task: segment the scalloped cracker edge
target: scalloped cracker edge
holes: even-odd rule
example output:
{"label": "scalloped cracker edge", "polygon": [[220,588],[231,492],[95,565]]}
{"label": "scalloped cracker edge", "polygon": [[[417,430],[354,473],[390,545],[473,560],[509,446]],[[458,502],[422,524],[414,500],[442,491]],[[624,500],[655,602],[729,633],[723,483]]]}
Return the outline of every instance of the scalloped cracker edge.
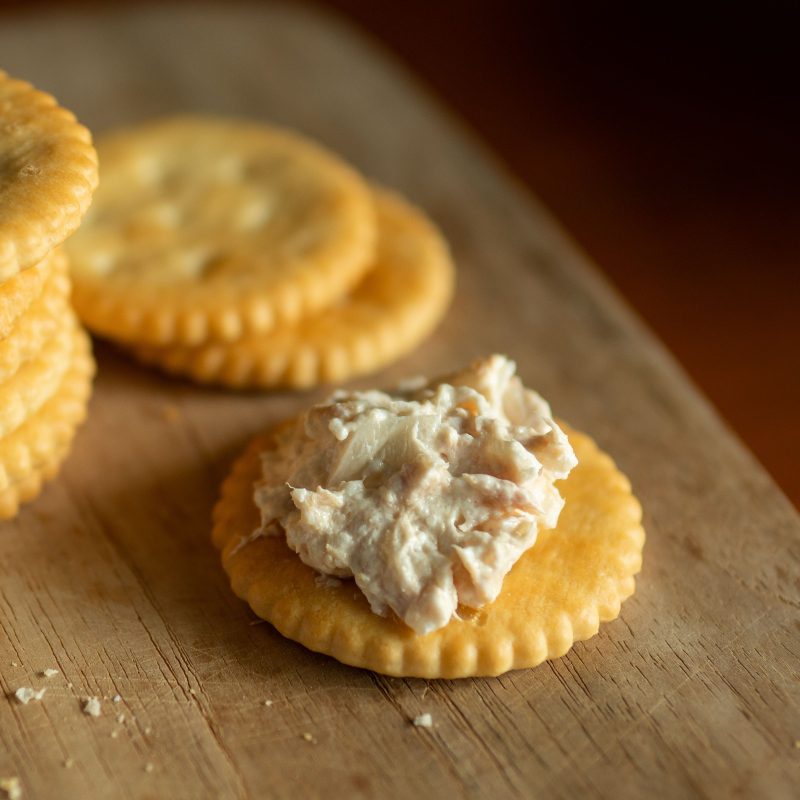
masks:
{"label": "scalloped cracker edge", "polygon": [[73,114],[59,105],[51,95],[37,90],[27,82],[13,79],[0,69],[0,150],[3,154],[3,179],[0,183],[0,281],[4,281],[39,262],[76,230],[88,208],[98,180],[97,158],[89,131],[77,122]]}
{"label": "scalloped cracker edge", "polygon": [[[53,261],[39,294],[25,310],[19,315],[11,329],[5,337],[0,337],[0,386],[12,377],[23,365],[40,353],[69,313],[69,297],[70,283],[68,275],[66,257],[61,255]],[[31,274],[35,270],[27,270],[12,280]]]}
{"label": "scalloped cracker edge", "polygon": [[57,249],[48,254],[44,259],[37,264],[15,275],[11,278],[0,284],[0,339],[4,338],[11,333],[18,319],[33,303],[42,293],[49,276],[54,269],[66,268],[66,258],[62,249]]}
{"label": "scalloped cracker edge", "polygon": [[54,396],[15,432],[0,441],[0,520],[15,516],[21,504],[31,500],[40,493],[43,483],[54,476],[69,452],[77,429],[86,418],[95,366],[88,336],[77,327],[72,334],[74,342],[71,363]]}
{"label": "scalloped cracker edge", "polygon": [[441,320],[453,295],[454,269],[446,243],[438,230],[421,212],[391,192],[374,191],[378,228],[378,242],[374,266],[351,294],[334,307],[292,326],[286,326],[262,335],[252,335],[231,343],[210,343],[196,347],[132,348],[139,360],[201,383],[221,384],[230,388],[278,387],[306,388],[323,382],[339,382],[383,367],[418,346]]}
{"label": "scalloped cracker edge", "polygon": [[72,333],[78,326],[74,313],[67,309],[54,332],[35,356],[25,363],[0,386],[0,438],[6,437],[18,428],[38,410],[55,392],[70,364],[75,339]]}

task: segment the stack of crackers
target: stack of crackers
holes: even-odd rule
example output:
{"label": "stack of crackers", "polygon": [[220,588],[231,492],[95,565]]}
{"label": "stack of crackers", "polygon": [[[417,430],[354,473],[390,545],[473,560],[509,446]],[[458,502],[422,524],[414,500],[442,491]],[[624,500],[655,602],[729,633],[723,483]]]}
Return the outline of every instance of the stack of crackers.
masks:
{"label": "stack of crackers", "polygon": [[75,308],[88,328],[123,345],[142,360],[197,381],[235,387],[307,387],[323,382],[337,382],[381,367],[416,347],[441,320],[452,295],[454,270],[443,236],[423,214],[400,197],[369,185],[359,173],[323,147],[296,134],[255,122],[203,117],[180,117],[157,121],[107,135],[98,142],[103,177],[90,214],[68,247],[73,271]]}
{"label": "stack of crackers", "polygon": [[89,132],[50,96],[0,71],[0,518],[14,517],[21,503],[38,495],[43,482],[55,473],[66,456],[78,424],[85,418],[94,368],[88,337],[82,330],[69,304],[70,281],[62,243],[78,226],[88,208],[97,182],[97,159]]}

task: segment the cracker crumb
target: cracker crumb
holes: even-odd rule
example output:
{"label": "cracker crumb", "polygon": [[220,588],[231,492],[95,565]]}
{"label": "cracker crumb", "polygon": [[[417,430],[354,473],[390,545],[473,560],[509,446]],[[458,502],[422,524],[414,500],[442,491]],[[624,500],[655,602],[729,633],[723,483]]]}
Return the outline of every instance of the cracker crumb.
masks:
{"label": "cracker crumb", "polygon": [[51,678],[61,673],[58,669],[50,668],[46,668],[40,673],[42,677],[47,678]]}
{"label": "cracker crumb", "polygon": [[125,715],[121,713],[117,716],[116,720],[119,724],[123,724],[125,721]]}
{"label": "cracker crumb", "polygon": [[67,758],[63,763],[63,766],[68,769],[71,769],[74,765],[74,760],[70,757],[71,758]]}
{"label": "cracker crumb", "polygon": [[144,766],[144,771],[148,773],[152,773],[153,772],[155,768],[153,764],[154,763],[149,762]]}
{"label": "cracker crumb", "polygon": [[84,714],[94,717],[99,717],[101,714],[101,703],[98,697],[94,696],[84,698],[82,710]]}
{"label": "cracker crumb", "polygon": [[116,729],[114,730],[112,730],[110,734],[110,738],[115,739],[118,737],[119,733],[120,732]]}
{"label": "cracker crumb", "polygon": [[264,706],[265,706],[269,707],[273,705],[273,701],[269,699],[265,700],[264,701]]}
{"label": "cracker crumb", "polygon": [[429,728],[433,728],[433,719],[431,714],[426,712],[422,714],[415,717],[412,722],[415,727]]}
{"label": "cracker crumb", "polygon": [[28,687],[19,687],[14,693],[15,699],[21,704],[26,705],[32,701],[41,701],[47,689],[43,688],[38,690]]}
{"label": "cracker crumb", "polygon": [[11,661],[10,663],[12,667],[18,667],[18,662],[14,661]]}
{"label": "cracker crumb", "polygon": [[197,693],[195,689],[194,688],[190,688],[190,690],[189,690],[191,695],[196,695]]}
{"label": "cracker crumb", "polygon": [[112,699],[113,704],[114,703],[119,703],[123,700],[119,694],[115,694]]}
{"label": "cracker crumb", "polygon": [[68,689],[72,689],[73,688],[73,684],[72,682],[68,682],[67,687]]}
{"label": "cracker crumb", "polygon": [[144,732],[145,735],[149,735],[152,733],[152,729],[150,726],[146,726],[148,727],[145,727]]}
{"label": "cracker crumb", "polygon": [[423,690],[421,695],[421,699],[425,698],[430,688],[428,684],[426,684]]}
{"label": "cracker crumb", "polygon": [[19,778],[15,776],[0,778],[0,790],[8,800],[19,800],[22,798],[23,794],[22,786]]}
{"label": "cracker crumb", "polygon": [[312,743],[316,743],[316,740],[313,735],[309,732],[305,732],[302,734],[302,738],[307,742]]}

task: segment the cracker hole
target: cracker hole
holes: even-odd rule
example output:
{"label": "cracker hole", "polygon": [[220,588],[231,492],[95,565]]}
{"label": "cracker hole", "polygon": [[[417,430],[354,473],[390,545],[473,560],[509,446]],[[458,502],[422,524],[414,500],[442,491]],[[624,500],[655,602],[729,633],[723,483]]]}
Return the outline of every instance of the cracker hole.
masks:
{"label": "cracker hole", "polygon": [[312,226],[304,227],[300,226],[297,230],[290,232],[281,243],[280,254],[286,258],[292,258],[305,255],[315,249],[324,237],[326,232],[322,230],[321,226]]}
{"label": "cracker hole", "polygon": [[193,279],[202,274],[208,258],[207,251],[201,248],[188,249],[181,251],[176,251],[164,254],[162,263],[164,275],[169,275],[179,279]]}
{"label": "cracker hole", "polygon": [[222,252],[217,252],[205,256],[196,273],[205,277],[212,277],[224,271],[230,264],[230,256]]}

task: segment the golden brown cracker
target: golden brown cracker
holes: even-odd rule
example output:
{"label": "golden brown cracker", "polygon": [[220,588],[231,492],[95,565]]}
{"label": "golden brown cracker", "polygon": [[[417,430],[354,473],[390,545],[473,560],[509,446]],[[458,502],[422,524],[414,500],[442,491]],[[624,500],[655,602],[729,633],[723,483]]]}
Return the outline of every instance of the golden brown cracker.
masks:
{"label": "golden brown cracker", "polygon": [[78,123],[71,112],[59,106],[53,97],[0,71],[0,281],[8,280],[19,272],[39,262],[77,228],[91,201],[92,193],[97,184],[97,159],[88,130]]}
{"label": "golden brown cracker", "polygon": [[[17,318],[12,328],[5,337],[0,338],[0,387],[25,364],[41,352],[47,341],[51,339],[69,312],[69,290],[70,286],[65,257],[59,254],[53,261],[39,294]],[[30,268],[11,279],[10,283],[36,271]]]}
{"label": "golden brown cracker", "polygon": [[43,290],[44,285],[52,269],[56,267],[63,267],[65,272],[66,260],[62,249],[56,249],[47,255],[44,259],[34,266],[22,271],[4,282],[0,283],[0,339],[4,338],[11,332],[17,320],[30,306]]}
{"label": "golden brown cracker", "polygon": [[68,453],[77,428],[85,420],[95,366],[88,336],[76,327],[72,333],[73,349],[69,367],[54,394],[46,403],[17,429],[0,441],[0,519],[6,519],[15,515],[20,504],[33,498],[39,493],[43,482],[53,476]]}
{"label": "golden brown cracker", "polygon": [[229,341],[250,333],[261,333],[321,310],[351,289],[368,268],[374,248],[375,222],[369,191],[360,176],[337,157],[300,136],[262,124],[221,118],[181,117],[153,122],[106,136],[98,144],[104,176],[92,210],[77,235],[68,242],[73,265],[75,306],[86,325],[101,335],[138,344],[198,344],[210,338]]}
{"label": "golden brown cracker", "polygon": [[12,486],[0,491],[0,520],[7,520],[15,517],[23,504],[32,501],[41,493],[44,483],[53,478],[58,472],[69,451],[69,447],[65,446],[56,452],[46,461],[37,465]]}
{"label": "golden brown cracker", "polygon": [[40,352],[28,361],[22,364],[17,371],[0,384],[0,439],[7,436],[35,413],[55,392],[70,363],[74,339],[73,332],[77,326],[77,321],[72,311],[68,309],[61,319],[55,332],[44,344]]}
{"label": "golden brown cracker", "polygon": [[133,348],[143,361],[203,383],[213,383],[235,388],[287,386],[300,389],[324,382],[339,382],[384,366],[417,346],[442,319],[452,295],[454,270],[445,240],[432,223],[418,210],[394,194],[378,190],[374,194],[378,228],[377,251],[373,267],[352,293],[333,307],[291,326],[283,326],[264,335],[251,335],[231,343],[208,343],[195,347]]}
{"label": "golden brown cracker", "polygon": [[345,663],[391,675],[439,678],[496,675],[564,655],[574,643],[597,634],[600,622],[617,618],[621,602],[635,591],[634,575],[640,570],[644,537],[640,504],[632,494],[629,481],[588,436],[566,429],[580,463],[559,486],[566,502],[556,529],[541,532],[535,546],[523,555],[505,579],[501,594],[494,602],[478,610],[460,609],[461,618],[430,634],[419,636],[395,617],[376,616],[353,581],[342,581],[338,586],[318,585],[315,571],[305,565],[280,536],[246,539],[261,523],[253,498],[253,484],[260,476],[260,453],[271,450],[275,439],[268,434],[256,440],[234,466],[215,509],[213,536],[236,594],[247,601],[257,615],[273,624],[279,632],[313,650],[330,655]]}

